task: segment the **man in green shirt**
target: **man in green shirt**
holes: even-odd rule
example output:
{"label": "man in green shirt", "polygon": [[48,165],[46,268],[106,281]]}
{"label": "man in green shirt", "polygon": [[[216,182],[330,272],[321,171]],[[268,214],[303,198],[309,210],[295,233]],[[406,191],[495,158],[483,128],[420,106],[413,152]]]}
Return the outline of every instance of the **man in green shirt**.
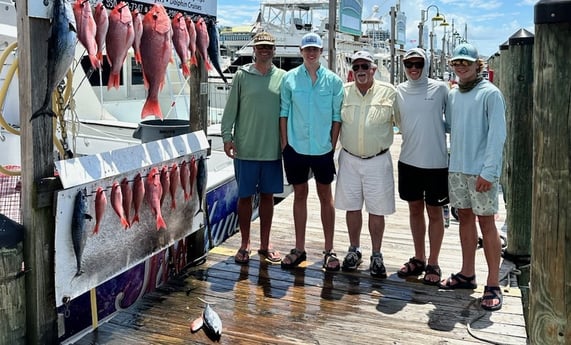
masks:
{"label": "man in green shirt", "polygon": [[258,252],[268,262],[277,263],[281,261],[280,253],[273,249],[269,240],[273,214],[273,194],[283,192],[283,176],[279,130],[280,90],[282,78],[285,72],[272,64],[272,59],[275,53],[275,38],[267,32],[260,32],[254,38],[254,46],[255,62],[242,66],[234,76],[232,88],[222,117],[221,130],[225,153],[234,160],[235,175],[238,186],[238,217],[241,236],[241,245],[235,256],[235,261],[240,264],[249,263],[250,245],[250,231],[252,211],[252,198],[256,193],[260,193],[259,213],[260,221],[260,246]]}

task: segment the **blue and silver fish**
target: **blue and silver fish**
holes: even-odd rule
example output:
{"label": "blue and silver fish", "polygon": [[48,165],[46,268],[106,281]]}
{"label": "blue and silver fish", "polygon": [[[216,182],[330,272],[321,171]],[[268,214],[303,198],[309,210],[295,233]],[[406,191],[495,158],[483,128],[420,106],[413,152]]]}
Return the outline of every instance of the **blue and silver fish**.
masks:
{"label": "blue and silver fish", "polygon": [[212,308],[208,303],[206,303],[202,318],[203,318],[203,326],[206,333],[215,340],[220,339],[222,332],[222,322],[219,316]]}
{"label": "blue and silver fish", "polygon": [[71,224],[71,234],[74,252],[75,253],[77,269],[76,276],[80,276],[83,272],[81,268],[81,260],[87,237],[85,220],[87,219],[91,220],[92,216],[87,213],[88,212],[87,195],[85,188],[78,191],[75,198]]}
{"label": "blue and silver fish", "polygon": [[207,158],[203,157],[198,160],[197,177],[197,181],[196,190],[198,194],[199,206],[199,210],[196,212],[198,213],[203,211],[203,206],[204,194],[206,189],[207,179],[207,174],[206,159]]}
{"label": "blue and silver fish", "polygon": [[74,57],[77,38],[75,18],[70,4],[64,0],[54,0],[53,7],[53,11],[50,36],[48,42],[47,81],[47,87],[43,105],[32,115],[31,120],[42,115],[48,115],[53,117],[56,115],[51,108],[51,97],[53,92],[65,76],[73,61]]}
{"label": "blue and silver fish", "polygon": [[207,50],[207,52],[213,66],[226,84],[229,84],[225,76],[222,71],[219,59],[220,58],[219,43],[219,35],[218,30],[213,20],[209,20],[207,24],[207,28],[209,39],[209,44]]}

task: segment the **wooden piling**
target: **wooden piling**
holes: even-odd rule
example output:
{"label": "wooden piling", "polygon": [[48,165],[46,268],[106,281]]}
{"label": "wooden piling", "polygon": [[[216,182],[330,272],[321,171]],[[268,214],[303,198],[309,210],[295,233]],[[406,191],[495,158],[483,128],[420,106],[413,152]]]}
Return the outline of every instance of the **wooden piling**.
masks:
{"label": "wooden piling", "polygon": [[19,95],[20,101],[22,188],[21,197],[23,221],[24,228],[28,230],[24,243],[24,259],[26,267],[31,270],[25,275],[26,295],[26,332],[28,344],[57,344],[57,330],[55,292],[55,249],[55,218],[51,202],[54,198],[41,198],[40,195],[50,195],[50,193],[40,194],[41,182],[45,177],[54,177],[53,138],[53,121],[52,117],[42,116],[30,121],[32,114],[42,105],[47,86],[48,38],[50,30],[50,20],[28,17],[28,1],[18,2],[17,10],[18,22]]}
{"label": "wooden piling", "polygon": [[571,66],[568,61],[571,47],[571,1],[540,0],[535,6],[534,80],[533,159],[532,226],[532,249],[530,295],[530,323],[529,332],[531,344],[571,344],[571,267],[568,263],[571,258],[571,179],[570,173],[571,161],[571,129],[570,108],[571,90],[569,83],[571,76]]}
{"label": "wooden piling", "polygon": [[505,87],[504,96],[506,100],[507,108],[506,114],[507,132],[506,150],[508,154],[505,158],[508,185],[507,189],[506,204],[508,230],[507,247],[503,256],[515,263],[517,268],[522,272],[518,277],[518,284],[522,293],[524,316],[528,321],[529,311],[529,268],[531,249],[532,177],[533,147],[533,95],[533,53],[534,35],[527,30],[521,29],[509,38],[509,73],[504,75],[503,82]]}

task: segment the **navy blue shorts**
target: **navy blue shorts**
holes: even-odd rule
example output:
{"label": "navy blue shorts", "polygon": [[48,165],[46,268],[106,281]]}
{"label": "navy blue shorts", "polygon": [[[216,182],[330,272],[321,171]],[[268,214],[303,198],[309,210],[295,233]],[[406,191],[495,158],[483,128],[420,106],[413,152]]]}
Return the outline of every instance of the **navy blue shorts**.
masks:
{"label": "navy blue shorts", "polygon": [[239,198],[243,198],[251,196],[257,193],[274,194],[283,192],[283,177],[282,160],[266,161],[258,161],[234,159],[234,165],[235,175],[238,186],[238,194]]}
{"label": "navy blue shorts", "polygon": [[311,176],[310,173],[311,171],[317,182],[323,184],[330,184],[333,182],[336,171],[334,161],[334,150],[323,155],[305,155],[297,153],[289,144],[284,149],[282,154],[286,176],[289,183],[295,185],[307,182]]}
{"label": "navy blue shorts", "polygon": [[448,182],[448,168],[434,169],[426,169],[408,165],[399,161],[398,164],[398,187],[399,195],[402,200],[409,201],[425,200],[426,204],[433,206],[442,206],[449,203]]}

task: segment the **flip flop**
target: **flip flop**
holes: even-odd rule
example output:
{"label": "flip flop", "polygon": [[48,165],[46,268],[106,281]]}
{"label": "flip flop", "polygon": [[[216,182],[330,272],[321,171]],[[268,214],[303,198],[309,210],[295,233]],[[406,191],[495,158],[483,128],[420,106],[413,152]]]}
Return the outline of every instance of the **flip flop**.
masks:
{"label": "flip flop", "polygon": [[277,251],[273,249],[267,250],[260,249],[259,248],[258,253],[266,262],[274,264],[275,263],[280,263],[282,259],[278,251]]}
{"label": "flip flop", "polygon": [[238,264],[248,264],[249,262],[249,256],[250,252],[248,250],[244,249],[239,249],[235,255],[234,257],[234,261]]}

